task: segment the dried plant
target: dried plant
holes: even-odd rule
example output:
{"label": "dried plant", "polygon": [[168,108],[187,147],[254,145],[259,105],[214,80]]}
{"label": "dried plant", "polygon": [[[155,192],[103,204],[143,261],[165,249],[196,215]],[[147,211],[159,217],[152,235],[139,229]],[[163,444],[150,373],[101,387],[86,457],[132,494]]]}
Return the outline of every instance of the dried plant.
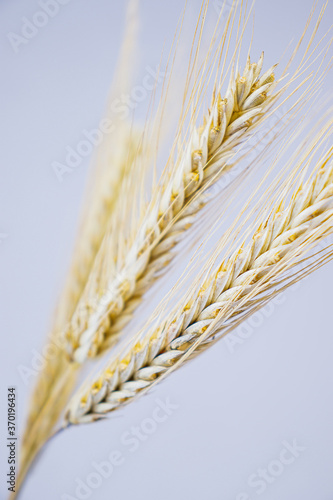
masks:
{"label": "dried plant", "polygon": [[[277,290],[281,279],[286,282],[294,267],[311,247],[333,232],[333,151],[331,147],[316,167],[313,176],[306,182],[297,186],[291,194],[289,203],[280,200],[267,217],[263,218],[248,243],[243,242],[230,258],[218,263],[218,257],[214,256],[214,270],[210,272],[190,287],[195,290],[182,307],[178,308],[143,339],[133,344],[123,356],[111,361],[102,374],[90,386],[88,390],[74,397],[67,414],[67,422],[74,424],[90,422],[126,404],[182,363],[188,356],[200,352],[203,347],[230,331],[256,309],[266,304],[272,295],[272,290]],[[300,167],[295,164],[290,176],[294,177]],[[326,253],[326,258],[331,258],[332,252],[331,247]],[[283,189],[284,199],[289,195]],[[209,261],[209,270],[213,264]],[[301,272],[297,279],[303,277]]]}
{"label": "dried plant", "polygon": [[[189,98],[189,102],[182,112],[176,136],[165,168],[157,185],[153,187],[148,204],[141,209],[142,217],[129,220],[123,217],[121,225],[114,225],[106,234],[91,271],[89,280],[72,317],[63,333],[70,360],[81,364],[89,357],[95,358],[100,352],[110,349],[117,341],[123,329],[129,321],[145,293],[161,273],[165,271],[175,253],[175,248],[190,227],[198,221],[201,209],[205,206],[205,190],[210,187],[237,166],[240,161],[238,153],[241,146],[274,111],[274,105],[296,80],[300,80],[298,88],[305,84],[309,75],[302,79],[307,67],[306,58],[278,91],[274,73],[276,63],[261,75],[264,58],[263,52],[257,63],[251,63],[249,55],[242,76],[237,69],[243,31],[236,40],[236,48],[227,67],[228,50],[237,11],[231,11],[217,47],[212,43],[204,62],[193,78],[193,86],[186,85],[184,99]],[[211,74],[215,73],[213,94],[208,114],[204,116],[201,126],[195,125]],[[124,191],[118,210],[127,213],[127,199],[137,199],[132,191]],[[229,83],[224,98],[221,97],[222,87],[229,73]],[[193,74],[198,63],[197,54],[187,73]],[[298,47],[282,74],[281,81],[297,51]],[[317,31],[324,9],[319,16],[313,35]],[[187,134],[183,132],[186,118],[188,119]],[[144,178],[137,177],[136,182],[142,185]],[[300,97],[306,100],[306,89]],[[209,72],[208,65],[209,59],[213,59]],[[133,229],[129,232],[125,231],[127,226]],[[240,8],[239,23],[243,13]],[[312,39],[305,52],[311,48]],[[142,198],[142,190],[137,190]],[[199,36],[198,47],[201,41]]]}
{"label": "dried plant", "polygon": [[[96,378],[92,377],[71,398],[81,366],[89,359],[110,350],[116,343],[146,292],[168,267],[188,229],[199,223],[207,203],[207,190],[247,159],[240,148],[276,110],[278,101],[285,93],[284,104],[299,90],[298,100],[288,110],[290,119],[307,106],[320,84],[325,72],[311,72],[311,56],[324,59],[331,42],[322,49],[311,47],[326,6],[321,10],[302,60],[291,76],[287,72],[308,29],[313,12],[298,44],[278,81],[274,75],[275,64],[263,72],[263,52],[257,63],[251,62],[249,54],[242,74],[239,73],[242,39],[250,16],[241,2],[236,1],[227,18],[223,32],[218,35],[218,22],[203,61],[199,58],[208,1],[203,1],[191,51],[179,121],[166,165],[159,177],[154,167],[150,186],[148,179],[151,157],[149,151],[159,148],[159,132],[164,118],[173,65],[168,79],[164,81],[160,105],[156,114],[154,133],[150,135],[149,124],[140,135],[127,123],[118,123],[112,138],[106,138],[98,152],[91,193],[88,198],[68,277],[56,311],[49,343],[55,353],[41,372],[32,397],[26,428],[22,441],[21,468],[17,482],[18,489],[38,452],[54,431],[63,411],[67,408],[62,427],[96,420],[129,402],[176,368],[224,335],[278,292],[332,256],[328,248],[316,265],[293,275],[294,269],[313,245],[331,233],[333,212],[333,170],[330,150],[319,160],[312,178],[297,187],[289,200],[287,192],[306,162],[310,165],[315,144],[288,164],[289,178],[282,183],[280,175],[275,182],[276,192],[268,190],[259,203],[276,201],[270,212],[255,220],[248,230],[238,219],[223,235],[213,256],[204,263],[204,272],[194,280],[185,301],[165,317],[160,316],[156,325],[143,336],[139,333],[123,355],[113,355],[104,371]],[[129,54],[134,50],[137,21],[133,0],[130,5],[131,16],[122,55],[127,64],[121,66],[114,90],[128,88],[131,78]],[[209,205],[220,203],[235,194],[230,190],[210,196]],[[221,257],[235,242],[234,235],[243,232],[244,238],[225,259]],[[207,97],[212,94],[210,109],[199,119]],[[317,135],[318,145],[326,135],[331,123]],[[240,213],[253,214],[248,203]],[[243,170],[242,181],[251,169]],[[148,184],[148,203],[144,196]],[[176,57],[171,53],[168,64]]]}
{"label": "dried plant", "polygon": [[54,315],[52,330],[49,336],[48,346],[52,356],[47,357],[40,373],[31,398],[25,431],[22,437],[21,468],[18,483],[24,475],[30,463],[41,446],[48,438],[77,382],[77,365],[69,362],[62,341],[61,334],[76,309],[78,302],[88,280],[91,269],[104,237],[106,229],[112,222],[112,215],[123,185],[130,174],[134,160],[140,152],[140,135],[127,122],[123,122],[113,113],[110,105],[121,90],[125,91],[131,86],[133,61],[137,32],[137,2],[133,1],[129,3],[127,24],[116,75],[110,91],[107,118],[114,126],[112,137],[104,136],[94,162],[94,168],[90,175],[88,191],[80,228],[77,236],[70,269]]}
{"label": "dried plant", "polygon": [[[87,356],[95,357],[99,349],[108,348],[130,318],[139,299],[149,286],[158,272],[168,264],[171,258],[170,251],[194,221],[203,204],[197,194],[202,193],[205,185],[211,185],[212,179],[216,182],[227,168],[227,162],[235,153],[235,148],[252,133],[258,121],[263,118],[267,109],[279,94],[270,95],[274,82],[273,66],[260,77],[263,60],[263,53],[257,63],[251,63],[249,58],[242,77],[233,78],[224,99],[219,94],[214,98],[210,112],[199,129],[194,128],[185,151],[179,155],[173,168],[168,170],[161,183],[152,194],[152,199],[138,231],[126,252],[126,256],[122,265],[111,271],[109,280],[105,278],[106,284],[105,291],[93,288],[93,295],[88,289],[82,297],[82,305],[78,307],[67,331],[70,356],[74,361],[82,363]],[[97,267],[102,266],[101,261],[97,260]],[[109,257],[104,250],[103,256]],[[103,244],[108,245],[108,239]]]}

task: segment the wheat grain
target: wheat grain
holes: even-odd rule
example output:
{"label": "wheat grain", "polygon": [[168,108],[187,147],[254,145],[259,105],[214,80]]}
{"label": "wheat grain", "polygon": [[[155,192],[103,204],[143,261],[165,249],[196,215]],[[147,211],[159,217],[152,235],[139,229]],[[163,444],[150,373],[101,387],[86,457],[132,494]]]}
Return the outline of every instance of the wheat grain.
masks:
{"label": "wheat grain", "polygon": [[175,313],[160,327],[155,330],[142,342],[136,343],[123,358],[113,362],[85,393],[81,393],[72,400],[67,415],[67,422],[75,424],[93,421],[129,402],[143,390],[147,390],[158,378],[167,374],[176,363],[180,364],[194,344],[198,343],[198,349],[212,341],[217,332],[232,328],[232,323],[237,324],[240,315],[254,307],[258,307],[258,300],[265,304],[268,296],[262,293],[272,289],[275,279],[289,266],[285,263],[297,250],[297,246],[318,240],[327,235],[333,228],[333,162],[328,165],[324,164],[317,174],[302,187],[296,190],[288,206],[284,209],[275,209],[254,234],[251,242],[237,252],[202,284],[199,292],[188,301],[185,307]]}

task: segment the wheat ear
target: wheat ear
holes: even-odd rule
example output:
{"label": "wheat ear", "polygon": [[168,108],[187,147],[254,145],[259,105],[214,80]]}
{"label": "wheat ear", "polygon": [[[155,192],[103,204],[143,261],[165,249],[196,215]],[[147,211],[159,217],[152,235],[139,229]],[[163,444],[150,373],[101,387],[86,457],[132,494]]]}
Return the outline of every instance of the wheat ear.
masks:
{"label": "wheat ear", "polygon": [[[22,447],[20,455],[21,470],[18,479],[19,484],[35,455],[48,438],[60,416],[76,383],[78,367],[74,364],[70,364],[64,350],[61,336],[59,335],[73,314],[89,276],[94,261],[110,223],[121,191],[121,187],[129,176],[135,160],[140,152],[140,138],[137,132],[133,131],[130,123],[120,122],[112,110],[112,103],[119,93],[130,87],[133,69],[132,59],[137,35],[138,16],[136,0],[130,0],[127,15],[127,24],[115,79],[111,87],[108,109],[106,117],[115,128],[111,140],[108,135],[104,136],[98,148],[89,183],[89,190],[81,220],[81,226],[77,236],[70,269],[54,315],[52,331],[48,340],[48,352],[53,353],[44,359],[44,366],[39,375],[29,402],[29,410],[22,440]],[[53,398],[53,392],[56,388],[57,398]],[[50,401],[52,401],[52,408],[50,412]]]}
{"label": "wheat ear", "polygon": [[[79,367],[74,363],[70,363],[66,354],[59,334],[75,309],[86,280],[87,280],[98,247],[103,238],[105,229],[120,190],[120,185],[128,173],[128,156],[130,152],[137,154],[137,141],[134,136],[132,143],[126,140],[126,146],[123,150],[123,162],[113,164],[114,175],[109,185],[110,189],[104,191],[104,196],[99,196],[100,204],[94,203],[95,208],[89,218],[90,223],[80,235],[66,287],[63,291],[55,318],[55,326],[50,336],[48,346],[53,355],[45,359],[45,365],[40,373],[31,398],[28,416],[24,433],[22,437],[22,447],[20,457],[22,467],[19,474],[17,484],[19,485],[37,452],[49,437],[63,410],[76,384]],[[54,391],[57,386],[57,397],[54,399]],[[121,149],[119,140],[118,154]],[[52,402],[52,409],[50,412],[50,402]],[[104,189],[108,183],[105,182]]]}
{"label": "wheat ear", "polygon": [[[284,264],[295,251],[299,242],[319,240],[333,229],[333,162],[328,165],[324,164],[317,174],[302,187],[295,191],[289,204],[283,211],[281,207],[273,210],[268,219],[264,220],[248,245],[240,249],[203,283],[200,289],[181,310],[172,315],[162,326],[155,330],[142,341],[135,344],[124,357],[113,362],[93,384],[84,392],[73,398],[67,413],[67,422],[74,424],[89,422],[99,418],[131,401],[142,391],[146,390],[162,376],[166,375],[174,366],[187,356],[188,350],[196,343],[204,345],[214,340],[217,331],[221,332],[226,327],[229,332],[233,322],[237,324],[240,315],[251,308],[255,303],[258,308],[258,294],[263,304],[267,299],[264,293],[273,288],[274,279],[288,266]],[[223,313],[231,307],[228,317]],[[214,326],[208,337],[206,332]],[[279,273],[274,269],[280,265]]]}
{"label": "wheat ear", "polygon": [[78,307],[66,332],[69,353],[72,359],[81,364],[88,356],[93,357],[100,350],[109,346],[129,319],[140,297],[149,286],[158,272],[165,267],[171,259],[171,250],[189,226],[193,223],[195,216],[203,205],[201,197],[196,197],[210,181],[218,179],[227,167],[227,161],[235,153],[235,149],[253,130],[259,120],[276,97],[268,96],[269,92],[275,84],[274,79],[273,67],[260,76],[263,60],[263,53],[257,63],[252,63],[248,60],[243,75],[231,80],[226,96],[223,100],[220,94],[213,100],[212,107],[201,128],[193,130],[187,148],[180,156],[174,169],[155,195],[135,239],[128,250],[124,265],[112,279],[106,289],[99,294],[98,299],[84,297],[84,302]]}

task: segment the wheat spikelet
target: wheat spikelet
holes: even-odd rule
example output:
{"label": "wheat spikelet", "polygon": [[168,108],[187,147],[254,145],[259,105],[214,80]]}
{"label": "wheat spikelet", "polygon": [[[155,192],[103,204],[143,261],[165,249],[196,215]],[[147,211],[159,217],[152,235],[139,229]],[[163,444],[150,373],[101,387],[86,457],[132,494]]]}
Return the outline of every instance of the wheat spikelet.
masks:
{"label": "wheat spikelet", "polygon": [[333,163],[325,162],[314,177],[295,191],[288,206],[284,209],[280,206],[274,209],[267,220],[263,220],[259,228],[253,235],[252,241],[240,249],[205,280],[200,289],[187,303],[185,307],[173,314],[163,325],[152,332],[141,342],[136,343],[123,358],[113,362],[85,393],[79,393],[79,397],[74,397],[67,413],[67,422],[75,424],[93,421],[129,402],[143,390],[147,390],[159,377],[164,376],[177,364],[187,357],[189,349],[197,342],[197,350],[213,341],[216,334],[226,329],[230,330],[239,320],[240,315],[254,307],[258,307],[258,301],[264,303],[267,299],[267,292],[271,289],[283,270],[288,269],[288,259],[297,253],[297,246],[319,240],[333,230]]}
{"label": "wheat spikelet", "polygon": [[227,169],[227,162],[234,153],[236,148],[253,130],[257,123],[271,104],[277,98],[277,94],[269,97],[269,92],[275,85],[273,67],[260,76],[263,60],[263,53],[257,63],[252,63],[248,60],[243,75],[231,80],[226,96],[223,100],[220,94],[213,99],[212,108],[200,129],[193,129],[188,146],[180,156],[170,176],[149,205],[147,214],[134,241],[128,250],[124,265],[96,300],[84,297],[84,302],[74,315],[66,334],[69,341],[68,348],[71,357],[77,362],[81,363],[89,356],[94,357],[99,350],[107,347],[128,320],[140,297],[149,286],[157,273],[167,265],[171,258],[170,251],[188,227],[192,224],[197,213],[204,204],[196,195],[208,184],[211,179],[216,180]]}

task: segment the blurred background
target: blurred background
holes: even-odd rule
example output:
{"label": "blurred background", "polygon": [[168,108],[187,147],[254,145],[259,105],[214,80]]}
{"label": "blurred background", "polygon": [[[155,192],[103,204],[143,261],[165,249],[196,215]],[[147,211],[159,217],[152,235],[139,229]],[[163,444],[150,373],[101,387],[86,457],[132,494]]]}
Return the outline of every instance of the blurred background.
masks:
{"label": "blurred background", "polygon": [[[186,367],[168,378],[145,397],[112,416],[108,421],[67,430],[52,440],[31,472],[21,496],[22,500],[117,499],[174,499],[251,500],[260,496],[263,500],[333,500],[332,472],[333,421],[332,382],[332,263],[284,295],[246,326],[237,330],[232,341],[223,340]],[[18,433],[22,432],[29,394],[36,379],[38,359],[50,327],[52,315],[69,264],[92,153],[85,156],[71,173],[59,180],[54,170],[54,162],[64,162],[68,146],[75,148],[87,131],[97,128],[104,112],[125,25],[126,1],[58,0],[58,9],[46,18],[37,16],[43,2],[31,0],[0,0],[1,98],[0,262],[1,274],[0,320],[1,336],[0,363],[2,375],[0,435],[6,437],[6,392],[9,384],[17,387],[19,420]],[[291,40],[299,39],[312,7],[312,0],[256,0],[255,27],[251,54],[256,60],[264,49],[266,68],[278,61]],[[134,83],[139,86],[148,68],[158,67],[162,51],[169,48],[184,4],[175,0],[141,0],[137,69]],[[96,467],[117,451],[121,458],[110,475],[98,484],[93,482]],[[5,474],[7,470],[5,443],[2,439],[0,497],[7,497]],[[333,5],[330,0],[320,28],[318,39],[331,27]],[[189,0],[186,8],[189,24],[197,19],[201,0]],[[210,22],[216,22],[221,2],[212,0],[208,13]],[[147,102],[139,102],[134,111],[138,121],[144,120]],[[163,422],[155,422],[156,409],[167,405]],[[333,79],[330,73],[324,84],[324,92],[331,93]],[[286,448],[289,463],[280,462]],[[33,19],[43,26],[30,28]],[[251,28],[244,44],[251,38]]]}

